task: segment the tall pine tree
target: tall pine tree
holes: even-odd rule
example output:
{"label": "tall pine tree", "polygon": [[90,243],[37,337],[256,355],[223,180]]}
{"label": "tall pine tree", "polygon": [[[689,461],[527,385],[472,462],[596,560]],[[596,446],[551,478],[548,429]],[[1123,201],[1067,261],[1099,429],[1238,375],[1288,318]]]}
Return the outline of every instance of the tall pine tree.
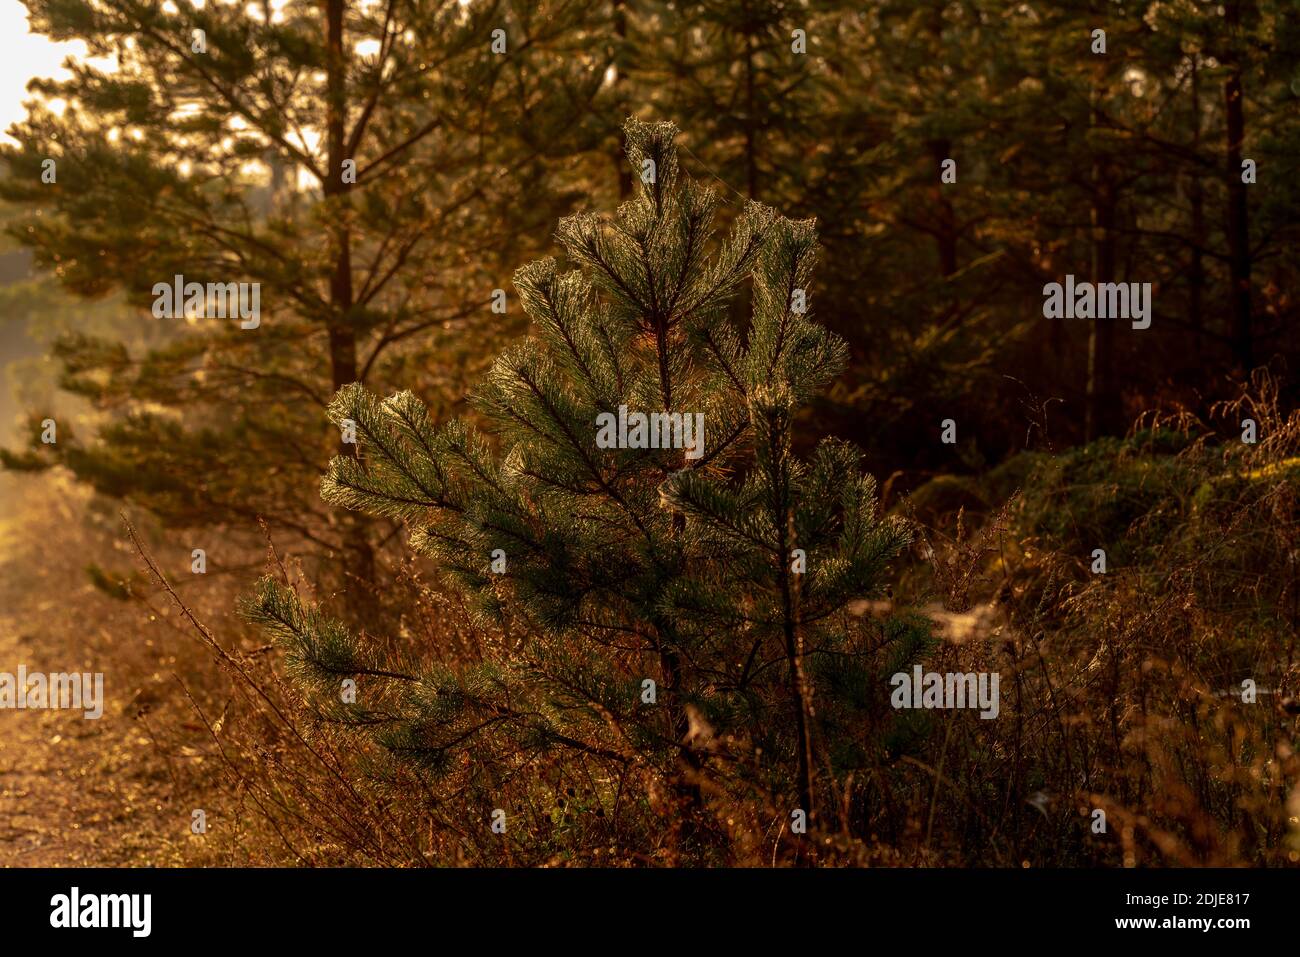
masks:
{"label": "tall pine tree", "polygon": [[586,128],[604,65],[574,56],[605,23],[576,0],[463,5],[455,0],[293,0],[236,4],[126,0],[27,0],[34,29],[57,40],[82,39],[93,54],[115,61],[113,70],[74,63],[69,80],[33,82],[41,98],[12,133],[20,145],[2,150],[9,170],[0,194],[27,209],[11,230],[70,291],[89,298],[118,293],[148,321],[157,283],[259,283],[262,318],[256,329],[196,316],[162,348],[143,351],[85,333],[67,336],[60,347],[67,387],[117,415],[97,436],[79,436],[8,461],[29,466],[60,461],[96,488],[146,507],[173,528],[253,529],[262,517],[280,538],[310,552],[342,554],[354,575],[371,579],[376,535],[359,520],[340,522],[302,494],[340,443],[320,414],[340,386],[424,368],[423,391],[453,398],[464,392],[455,372],[467,364],[464,330],[476,323],[500,324],[494,292],[530,254],[519,241],[568,207],[566,191],[550,177],[551,161],[597,143],[603,127]]}

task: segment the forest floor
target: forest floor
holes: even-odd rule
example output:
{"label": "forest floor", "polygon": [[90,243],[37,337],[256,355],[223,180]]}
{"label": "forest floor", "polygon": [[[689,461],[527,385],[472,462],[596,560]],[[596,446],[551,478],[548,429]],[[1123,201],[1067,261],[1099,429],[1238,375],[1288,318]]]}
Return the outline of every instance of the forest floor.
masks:
{"label": "forest floor", "polygon": [[5,507],[0,518],[0,672],[15,674],[20,664],[30,672],[105,672],[103,717],[88,721],[81,710],[0,710],[0,866],[115,866],[180,864],[189,827],[189,813],[165,801],[171,777],[166,759],[155,746],[130,686],[140,683],[114,656],[103,656],[111,641],[147,633],[149,615],[135,603],[116,601],[91,586],[86,571],[87,551],[69,545],[92,534],[84,527],[81,495],[56,476],[0,476]]}

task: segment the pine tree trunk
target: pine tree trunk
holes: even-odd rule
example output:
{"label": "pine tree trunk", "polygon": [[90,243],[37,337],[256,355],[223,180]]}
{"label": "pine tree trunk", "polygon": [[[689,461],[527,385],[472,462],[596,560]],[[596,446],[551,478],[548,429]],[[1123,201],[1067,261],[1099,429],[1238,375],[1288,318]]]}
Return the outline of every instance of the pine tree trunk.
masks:
{"label": "pine tree trunk", "polygon": [[[1116,385],[1113,377],[1115,317],[1093,318],[1089,327],[1087,388],[1086,439],[1092,441],[1115,427]],[[1094,203],[1093,214],[1094,233],[1092,267],[1092,280],[1094,284],[1113,282],[1115,273],[1114,216],[1114,200],[1108,183],[1102,183]]]}
{"label": "pine tree trunk", "polygon": [[[814,788],[811,725],[811,695],[803,665],[802,639],[798,631],[796,587],[788,563],[791,548],[786,547],[780,560],[779,583],[782,598],[783,634],[790,675],[796,738],[797,789],[800,806],[806,813],[810,822],[816,818]],[[790,545],[787,535],[782,545]]]}
{"label": "pine tree trunk", "polygon": [[[1118,400],[1113,372],[1115,317],[1091,319],[1089,327],[1086,386],[1085,439],[1090,442],[1114,428]],[[1116,260],[1114,226],[1116,200],[1112,183],[1103,159],[1094,160],[1092,175],[1092,246],[1091,280],[1095,284],[1114,281]],[[1095,128],[1101,115],[1095,105],[1100,93],[1094,86],[1091,122]]]}
{"label": "pine tree trunk", "polygon": [[793,504],[791,500],[788,465],[782,461],[785,449],[773,447],[771,451],[773,486],[775,492],[774,513],[778,517],[779,537],[776,572],[782,604],[782,632],[789,671],[789,676],[796,741],[796,764],[798,800],[810,823],[816,819],[815,797],[813,779],[813,747],[811,731],[812,693],[804,668],[802,639],[798,625],[798,587],[791,568],[792,553],[797,546],[793,524]]}
{"label": "pine tree trunk", "polygon": [[936,234],[941,277],[948,277],[957,272],[958,266],[956,224],[954,207],[944,191],[942,180],[943,163],[949,156],[952,146],[947,139],[931,141],[930,148],[935,164],[935,184],[933,191],[937,217]]}
{"label": "pine tree trunk", "polygon": [[[616,44],[613,59],[615,98],[619,106],[619,115],[627,115],[626,99],[622,91],[626,83],[625,76],[625,56],[628,28],[626,0],[613,0],[612,5],[613,28],[616,39]],[[632,193],[632,174],[622,148],[621,140],[614,146],[613,159],[618,178],[618,193],[620,202],[628,200]]]}
{"label": "pine tree trunk", "polygon": [[[328,333],[330,363],[334,390],[358,380],[358,362],[356,336],[350,317],[353,301],[352,273],[349,223],[342,206],[352,185],[343,181],[343,161],[352,157],[345,156],[346,64],[343,42],[344,0],[327,0],[327,166],[323,192],[327,198],[340,197],[340,206],[334,210],[330,232],[330,252],[334,265],[330,283],[331,318]],[[353,512],[345,517],[344,542],[347,572],[362,584],[374,581],[374,554],[365,520]],[[339,454],[357,457],[358,445],[340,441]]]}
{"label": "pine tree trunk", "polygon": [[[934,193],[938,219],[936,231],[941,275],[945,277],[952,275],[957,271],[957,244],[954,207],[944,191],[941,178],[944,160],[950,158],[951,144],[948,139],[936,139],[929,143],[936,167]],[[930,10],[929,29],[936,51],[941,48],[946,4],[941,2],[934,5]]]}
{"label": "pine tree trunk", "polygon": [[[1204,191],[1200,169],[1193,165],[1190,189],[1192,246],[1189,276],[1189,320],[1193,329],[1199,334],[1203,329],[1203,293],[1205,281],[1203,254],[1205,243]],[[1201,140],[1201,113],[1199,67],[1199,54],[1193,54],[1190,79],[1192,111],[1192,148],[1194,156],[1200,156]]]}
{"label": "pine tree trunk", "polygon": [[[1227,150],[1227,178],[1228,200],[1226,228],[1229,250],[1231,329],[1231,339],[1234,361],[1244,372],[1249,372],[1254,365],[1251,302],[1251,262],[1246,185],[1242,180],[1242,147],[1245,135],[1244,94],[1240,61],[1234,60],[1224,86]],[[1240,24],[1240,0],[1229,0],[1225,5],[1225,20],[1230,34],[1235,34]]]}
{"label": "pine tree trunk", "polygon": [[745,73],[746,95],[745,132],[745,155],[747,195],[752,200],[759,199],[758,166],[757,160],[758,140],[756,109],[755,48],[752,27],[747,27],[745,38]]}

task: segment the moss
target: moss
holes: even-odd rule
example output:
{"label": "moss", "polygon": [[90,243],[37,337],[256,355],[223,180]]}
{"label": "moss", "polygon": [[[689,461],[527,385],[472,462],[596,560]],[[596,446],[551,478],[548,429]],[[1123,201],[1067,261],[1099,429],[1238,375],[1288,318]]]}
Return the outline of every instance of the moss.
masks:
{"label": "moss", "polygon": [[968,513],[983,513],[989,510],[989,501],[981,491],[981,482],[977,477],[967,476],[941,475],[927,482],[910,494],[908,501],[913,512],[920,521],[929,524],[937,524],[944,518],[964,509]]}
{"label": "moss", "polygon": [[[1188,498],[1195,488],[1195,478],[1178,453],[1186,449],[1192,440],[1184,434],[1146,431],[1126,439],[1107,437],[1053,457],[1038,454],[1015,468],[1023,475],[1022,494],[1015,520],[1018,533],[1038,539],[1044,548],[1087,555],[1094,548],[1104,548],[1112,562],[1141,561],[1149,543],[1161,540],[1183,520],[1182,509],[1170,506]],[[1014,473],[1009,462],[1004,474]]]}

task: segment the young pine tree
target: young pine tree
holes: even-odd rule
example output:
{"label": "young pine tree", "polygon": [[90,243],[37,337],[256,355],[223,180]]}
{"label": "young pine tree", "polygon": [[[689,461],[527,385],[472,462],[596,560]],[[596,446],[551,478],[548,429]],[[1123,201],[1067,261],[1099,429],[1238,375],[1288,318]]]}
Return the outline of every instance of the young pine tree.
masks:
{"label": "young pine tree", "polygon": [[[865,702],[883,700],[882,643],[902,649],[915,634],[886,635],[846,607],[880,587],[884,566],[909,539],[903,525],[879,517],[874,486],[852,446],[827,438],[804,462],[791,453],[793,415],[842,366],[843,345],[811,320],[807,307],[815,250],[814,222],[789,220],[756,203],[747,204],[726,240],[712,247],[710,224],[719,199],[680,171],[671,124],[628,121],[624,132],[639,190],[613,221],[589,212],[562,219],[557,236],[575,270],[565,271],[549,257],[518,270],[514,280],[534,331],[497,360],[476,397],[491,435],[456,420],[438,427],[410,391],[381,400],[357,385],[338,391],[330,415],[356,421],[361,455],[336,457],[322,483],[326,502],[406,521],[414,550],[433,558],[477,611],[480,640],[473,656],[427,649],[400,652],[325,618],[286,585],[266,578],[248,611],[278,639],[293,670],[314,686],[330,717],[370,734],[405,765],[460,778],[460,789],[484,811],[501,807],[507,780],[540,755],[584,766],[602,816],[632,792],[676,800],[692,852],[707,846],[709,802],[749,801],[789,820],[800,809],[813,824],[839,814],[822,790],[825,778],[862,761]],[[725,320],[728,299],[752,276],[753,320],[742,336]],[[648,436],[637,413],[677,413],[697,427]],[[626,447],[609,447],[609,420],[628,420]],[[358,681],[356,703],[339,700],[344,679]]]}

